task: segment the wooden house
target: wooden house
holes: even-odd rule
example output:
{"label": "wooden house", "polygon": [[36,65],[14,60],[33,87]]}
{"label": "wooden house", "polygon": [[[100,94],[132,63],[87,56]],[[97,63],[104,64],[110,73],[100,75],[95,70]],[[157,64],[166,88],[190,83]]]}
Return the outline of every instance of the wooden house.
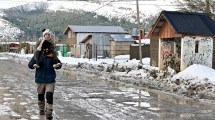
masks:
{"label": "wooden house", "polygon": [[215,55],[214,51],[215,51],[214,45],[215,37],[215,23],[207,14],[203,13],[189,12],[167,11],[162,11],[149,34],[150,38],[151,64],[153,66],[159,67],[160,69],[164,69],[169,66],[177,71],[181,71],[193,64],[201,64],[210,67],[215,68]]}
{"label": "wooden house", "polygon": [[2,50],[1,48],[2,51],[14,52],[18,53],[19,51],[19,46],[20,48],[19,42],[1,42],[1,46]]}
{"label": "wooden house", "polygon": [[18,52],[19,48],[19,44],[17,43],[10,43],[9,46],[9,52]]}
{"label": "wooden house", "polygon": [[[95,58],[95,49],[94,45],[100,45],[100,46],[104,45],[108,45],[108,43],[107,43],[110,37],[109,35],[112,34],[127,34],[127,33],[122,27],[118,26],[86,26],[72,25],[68,25],[64,32],[64,33],[66,36],[66,43],[70,45],[71,46],[70,50],[71,54],[72,54],[77,57],[84,57],[85,53],[85,50],[86,46],[82,43],[84,43],[83,40],[87,38],[91,39],[91,43],[88,43],[93,47],[92,52],[93,52],[92,57]],[[101,51],[103,52],[102,49]]]}
{"label": "wooden house", "polygon": [[[88,35],[88,36],[80,42],[83,43],[85,47],[85,56],[88,58],[92,58],[92,57],[97,55],[97,56],[104,58],[113,58],[118,55],[129,55],[130,53],[130,48],[129,48],[131,44],[135,42],[131,35],[127,34],[106,34],[106,39],[102,39],[102,43],[101,41],[96,41],[96,45],[97,46],[93,47],[95,45],[91,43],[95,42],[95,40],[93,40],[93,35]],[[95,52],[94,53],[95,49],[92,48],[96,48],[96,54],[96,55],[93,55]]]}

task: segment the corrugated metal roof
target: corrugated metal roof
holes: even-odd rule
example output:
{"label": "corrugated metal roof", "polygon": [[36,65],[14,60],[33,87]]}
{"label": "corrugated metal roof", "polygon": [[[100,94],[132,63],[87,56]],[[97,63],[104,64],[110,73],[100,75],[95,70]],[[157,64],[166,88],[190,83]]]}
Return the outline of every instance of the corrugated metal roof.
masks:
{"label": "corrugated metal roof", "polygon": [[123,42],[125,41],[130,42],[135,42],[131,35],[127,34],[111,34],[110,36],[112,37],[114,41]]}
{"label": "corrugated metal roof", "polygon": [[73,31],[74,32],[89,33],[127,33],[122,27],[118,26],[83,26],[73,25],[69,25],[69,26]]}
{"label": "corrugated metal roof", "polygon": [[215,34],[215,22],[205,13],[187,12],[169,11],[164,11],[160,14],[163,14],[165,17],[173,27],[176,32],[178,33],[195,34]]}

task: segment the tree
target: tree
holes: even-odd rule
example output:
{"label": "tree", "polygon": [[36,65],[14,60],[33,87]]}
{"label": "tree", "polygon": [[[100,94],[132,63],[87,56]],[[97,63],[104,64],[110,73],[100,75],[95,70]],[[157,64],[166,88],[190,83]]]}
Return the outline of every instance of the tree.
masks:
{"label": "tree", "polygon": [[182,0],[177,0],[179,4],[179,9],[182,11],[197,12],[203,12],[207,13],[215,22],[215,1],[213,0],[188,0],[180,1]]}

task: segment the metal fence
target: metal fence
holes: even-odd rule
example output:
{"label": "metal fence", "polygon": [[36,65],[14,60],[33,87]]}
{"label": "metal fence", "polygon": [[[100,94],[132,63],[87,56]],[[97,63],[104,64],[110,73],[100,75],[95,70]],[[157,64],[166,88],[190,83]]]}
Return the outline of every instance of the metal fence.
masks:
{"label": "metal fence", "polygon": [[129,55],[130,53],[130,49],[129,47],[131,46],[125,45],[116,45],[112,46],[108,45],[96,45],[96,50],[97,54],[96,57],[99,58],[113,58],[118,55]]}
{"label": "metal fence", "polygon": [[63,48],[67,47],[67,51],[65,51],[63,52],[67,52],[67,56],[80,58],[80,57],[92,59],[93,58],[97,59],[104,58],[113,58],[118,55],[129,55],[130,53],[130,46],[126,45],[117,45],[113,46],[109,45],[98,45],[96,44],[90,45],[76,44],[72,44],[74,45],[64,46],[66,45],[58,47],[57,50],[58,50],[62,51]]}

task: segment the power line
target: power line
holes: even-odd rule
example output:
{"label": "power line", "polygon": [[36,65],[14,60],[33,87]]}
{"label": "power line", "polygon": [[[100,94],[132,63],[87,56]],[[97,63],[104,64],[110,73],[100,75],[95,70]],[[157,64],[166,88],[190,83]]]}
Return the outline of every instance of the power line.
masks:
{"label": "power line", "polygon": [[[86,15],[91,14],[91,13],[96,11],[108,5],[113,2],[115,1],[113,0],[109,2],[108,3],[92,11],[90,11],[82,16],[76,17],[76,19],[82,18],[86,17]],[[84,16],[85,17],[83,17],[83,16]]]}
{"label": "power line", "polygon": [[90,12],[94,12],[110,4],[111,3],[115,1],[110,1],[110,2],[96,9]]}
{"label": "power line", "polygon": [[[146,3],[139,3],[139,5],[143,6],[152,5],[165,6],[181,6],[183,5],[179,5],[169,4],[162,4],[148,3],[144,4]],[[136,4],[132,3],[119,3],[116,2],[112,4],[125,4],[132,5],[136,6]]]}

